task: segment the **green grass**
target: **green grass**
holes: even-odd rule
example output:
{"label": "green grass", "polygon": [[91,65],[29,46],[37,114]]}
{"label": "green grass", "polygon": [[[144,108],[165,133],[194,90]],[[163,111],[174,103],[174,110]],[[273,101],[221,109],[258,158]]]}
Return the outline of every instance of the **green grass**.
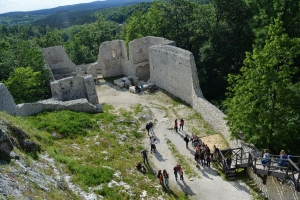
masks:
{"label": "green grass", "polygon": [[96,121],[91,119],[91,114],[75,112],[71,111],[56,111],[52,112],[44,112],[34,116],[27,117],[29,125],[38,129],[39,130],[43,130],[50,133],[54,133],[55,132],[59,134],[63,137],[67,137],[74,138],[79,135],[86,136],[91,129],[95,129],[97,125]]}
{"label": "green grass", "polygon": [[135,111],[133,111],[135,115],[136,115],[142,112],[143,110],[143,108],[141,104],[137,104],[139,105],[133,107],[131,108]]}
{"label": "green grass", "polygon": [[[42,147],[43,151],[47,152],[62,166],[61,170],[65,173],[72,175],[74,183],[80,186],[83,190],[88,191],[90,187],[102,186],[96,192],[105,196],[105,199],[138,199],[144,189],[150,197],[157,198],[160,194],[165,198],[172,199],[183,198],[185,194],[181,191],[165,191],[161,190],[157,191],[154,186],[158,185],[155,176],[151,170],[147,170],[145,174],[136,171],[135,167],[135,163],[142,160],[140,153],[143,148],[142,139],[147,136],[138,132],[138,127],[145,122],[140,122],[133,117],[137,114],[145,112],[140,105],[134,107],[129,110],[119,110],[116,112],[112,106],[105,104],[103,107],[104,113],[93,114],[81,113],[70,111],[61,111],[45,112],[34,116],[26,117],[15,117],[6,115],[6,118],[30,135],[32,139],[37,141]],[[124,186],[108,188],[108,183],[113,180],[118,182],[121,179],[112,175],[117,172],[120,173],[123,181],[131,186],[130,191],[137,196],[130,196]],[[49,199],[56,199],[59,195],[59,191],[43,195],[39,194],[37,195]],[[25,156],[29,165],[33,158],[29,155]],[[120,135],[125,135],[126,139],[120,142]],[[28,190],[28,196],[36,196]],[[75,194],[73,199],[77,199]],[[54,137],[53,134],[59,135]],[[70,191],[69,195],[73,195]]]}
{"label": "green grass", "polygon": [[176,148],[168,138],[167,143],[173,155],[176,159],[177,163],[183,167],[184,169],[184,173],[189,177],[187,178],[195,177],[200,178],[199,174],[192,169],[190,165],[190,163],[195,163],[190,159],[186,159],[185,156],[181,155],[179,151]]}

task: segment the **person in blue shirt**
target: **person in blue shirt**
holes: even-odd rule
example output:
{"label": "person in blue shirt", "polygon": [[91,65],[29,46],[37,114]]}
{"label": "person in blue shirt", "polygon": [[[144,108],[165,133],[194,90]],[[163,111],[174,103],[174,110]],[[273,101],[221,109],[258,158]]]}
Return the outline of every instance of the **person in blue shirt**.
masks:
{"label": "person in blue shirt", "polygon": [[264,170],[265,168],[270,161],[270,154],[269,154],[267,149],[264,149],[263,155],[263,159],[261,161],[263,165]]}
{"label": "person in blue shirt", "polygon": [[281,149],[280,155],[280,159],[278,164],[280,165],[278,166],[281,166],[280,169],[282,172],[282,168],[281,167],[286,167],[287,166],[287,162],[288,156],[283,149],[282,151]]}

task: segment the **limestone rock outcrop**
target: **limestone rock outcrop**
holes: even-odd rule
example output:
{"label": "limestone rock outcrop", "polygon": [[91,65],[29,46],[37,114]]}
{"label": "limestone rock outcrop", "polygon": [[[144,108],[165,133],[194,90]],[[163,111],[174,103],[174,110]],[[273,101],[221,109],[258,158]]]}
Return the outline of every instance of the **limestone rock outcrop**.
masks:
{"label": "limestone rock outcrop", "polygon": [[0,129],[0,160],[2,160],[9,161],[10,159],[10,153],[13,149],[13,145],[7,134],[4,130]]}

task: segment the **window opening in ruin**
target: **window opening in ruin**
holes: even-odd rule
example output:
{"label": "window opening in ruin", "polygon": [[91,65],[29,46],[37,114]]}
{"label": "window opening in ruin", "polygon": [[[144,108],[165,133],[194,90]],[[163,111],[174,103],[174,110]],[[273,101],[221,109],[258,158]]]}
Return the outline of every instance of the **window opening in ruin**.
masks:
{"label": "window opening in ruin", "polygon": [[115,50],[112,50],[112,57],[116,57],[116,53]]}

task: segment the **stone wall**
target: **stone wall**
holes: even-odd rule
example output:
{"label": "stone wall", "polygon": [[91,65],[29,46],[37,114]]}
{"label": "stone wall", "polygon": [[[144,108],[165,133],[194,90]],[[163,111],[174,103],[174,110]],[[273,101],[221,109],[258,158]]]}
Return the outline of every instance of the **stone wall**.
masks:
{"label": "stone wall", "polygon": [[75,68],[76,66],[69,58],[62,46],[52,46],[54,47],[43,48],[42,51],[43,55],[45,60],[52,72],[56,80],[59,79],[67,77],[73,76],[77,73],[75,73]]}
{"label": "stone wall", "polygon": [[98,62],[94,62],[96,63],[89,64],[88,69],[87,67],[87,72],[85,72],[89,75],[92,75],[94,79],[96,79],[98,75],[96,74],[100,74],[102,73],[101,71],[100,64],[99,66]]}
{"label": "stone wall", "polygon": [[51,84],[52,98],[58,101],[66,101],[84,98],[88,99],[89,102],[93,104],[98,104],[98,99],[94,83],[93,77],[90,75],[86,76],[78,76],[70,77],[51,82]]}
{"label": "stone wall", "polygon": [[64,110],[70,110],[80,112],[96,113],[103,112],[100,104],[94,105],[90,103],[89,103],[87,99],[79,99],[67,101],[58,101],[54,99],[47,99],[49,100],[45,100],[32,103],[18,104],[17,107],[16,111],[17,109],[16,115],[21,116],[28,116],[39,113],[43,111]]}
{"label": "stone wall", "polygon": [[122,75],[127,73],[129,73],[125,71],[127,67],[123,66],[128,66],[128,61],[126,48],[125,43],[123,40],[116,40],[114,41],[106,42],[102,43],[99,49],[98,63],[99,63],[102,73],[103,77],[109,77]]}
{"label": "stone wall", "polygon": [[150,74],[150,78],[149,82],[153,82],[159,87],[188,103],[200,114],[207,123],[211,125],[214,130],[222,134],[229,143],[231,147],[238,147],[237,141],[233,140],[230,140],[230,133],[224,118],[225,114],[204,98],[200,86],[194,58],[191,52],[173,46],[165,45],[157,45],[149,48]]}
{"label": "stone wall", "polygon": [[150,82],[154,82],[157,86],[164,89],[175,96],[176,96],[185,101],[191,105],[193,105],[193,97],[196,96],[203,97],[198,80],[199,79],[192,74],[197,74],[194,58],[191,52],[173,46],[165,45],[157,45],[149,48],[150,72]]}
{"label": "stone wall", "polygon": [[129,60],[131,69],[131,73],[127,75],[131,75],[136,76],[145,81],[146,81],[150,78],[149,61],[149,55],[148,51],[149,47],[156,45],[162,44],[167,45],[174,45],[175,47],[175,42],[173,41],[168,40],[164,38],[158,37],[149,36],[137,39],[136,39],[130,42],[129,43]]}
{"label": "stone wall", "polygon": [[1,111],[5,111],[9,114],[13,115],[15,114],[16,106],[15,102],[13,98],[10,93],[6,87],[3,83],[0,83],[0,109]]}
{"label": "stone wall", "polygon": [[88,102],[87,98],[67,101],[59,101],[54,99],[50,99],[31,103],[27,103],[21,104],[16,105],[13,98],[8,90],[4,84],[0,83],[0,111],[4,111],[11,115],[27,116],[39,113],[46,110],[71,110],[81,112],[85,112],[94,113],[103,112],[100,104],[92,105],[89,101],[98,103],[98,97],[94,95],[96,91],[92,90],[93,80],[90,75],[88,78],[83,78],[83,85],[87,85],[87,91],[86,89],[87,96],[90,98]]}

